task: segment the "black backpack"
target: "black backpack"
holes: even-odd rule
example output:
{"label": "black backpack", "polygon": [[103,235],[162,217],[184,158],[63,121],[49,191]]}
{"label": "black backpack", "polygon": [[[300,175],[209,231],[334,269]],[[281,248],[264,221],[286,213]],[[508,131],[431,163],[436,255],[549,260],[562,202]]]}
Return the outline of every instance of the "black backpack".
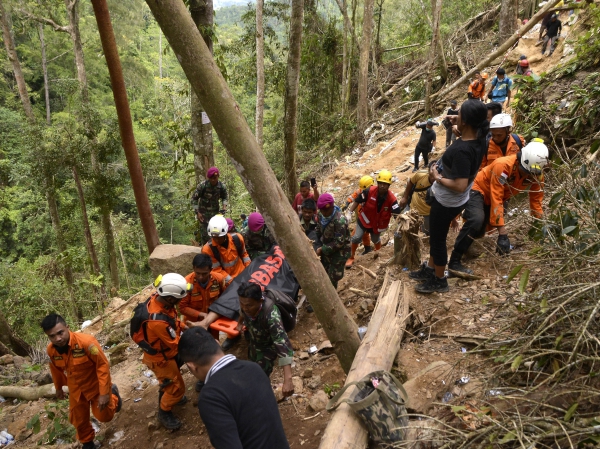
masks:
{"label": "black backpack", "polygon": [[[238,255],[241,259],[243,256],[244,250],[244,246],[241,241],[238,234],[237,233],[232,235],[232,239],[236,249]],[[219,249],[215,246],[209,243],[210,248],[212,251],[214,258],[222,265]]]}
{"label": "black backpack", "polygon": [[297,307],[295,302],[289,295],[277,290],[269,290],[265,289],[263,294],[264,298],[264,306],[265,312],[263,315],[264,319],[263,324],[266,329],[268,326],[267,320],[271,313],[273,307],[277,305],[281,316],[283,326],[286,332],[289,332],[295,328],[297,317]]}
{"label": "black backpack", "polygon": [[[512,136],[521,151],[523,144],[518,134],[514,133],[509,134]],[[491,138],[491,134],[487,136],[486,140],[485,155],[487,156],[489,145]],[[502,155],[506,156],[506,153]]]}
{"label": "black backpack", "polygon": [[176,327],[176,323],[174,319],[165,314],[157,313],[150,313],[148,309],[148,305],[151,298],[149,298],[145,301],[137,305],[134,310],[132,318],[130,322],[130,335],[134,342],[138,344],[142,350],[150,355],[155,355],[160,352],[164,355],[164,350],[158,351],[151,346],[157,341],[149,342],[146,327],[148,321],[161,321],[166,323],[175,333]]}

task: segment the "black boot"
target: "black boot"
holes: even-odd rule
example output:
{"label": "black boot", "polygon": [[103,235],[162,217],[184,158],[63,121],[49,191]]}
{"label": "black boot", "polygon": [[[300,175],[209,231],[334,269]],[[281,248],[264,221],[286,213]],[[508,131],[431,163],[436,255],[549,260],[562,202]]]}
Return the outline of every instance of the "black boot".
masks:
{"label": "black boot", "polygon": [[467,274],[473,274],[473,270],[472,270],[465,266],[461,264],[461,255],[457,255],[453,252],[451,256],[450,260],[448,264],[448,269],[451,270],[464,273]]}
{"label": "black boot", "polygon": [[222,351],[226,351],[230,349],[240,340],[241,336],[239,334],[238,336],[232,339],[231,338],[227,338],[223,343],[221,346]]}
{"label": "black boot", "polygon": [[158,417],[159,422],[168,430],[176,430],[181,427],[182,423],[171,411],[165,411],[159,408]]}
{"label": "black boot", "polygon": [[122,404],[122,399],[120,396],[118,388],[116,384],[112,384],[111,388],[112,394],[114,394],[118,399],[118,403],[116,408],[116,412],[118,412],[121,410]]}
{"label": "black boot", "polygon": [[415,280],[420,280],[425,281],[435,276],[435,269],[428,266],[427,262],[423,262],[419,270],[409,272],[409,278]]}
{"label": "black boot", "polygon": [[436,292],[440,293],[449,291],[448,283],[446,277],[440,278],[434,275],[434,276],[423,283],[415,286],[415,290],[420,293],[428,294]]}
{"label": "black boot", "polygon": [[188,397],[184,395],[181,399],[177,404],[174,405],[178,406],[182,406],[185,405],[188,401]]}
{"label": "black boot", "polygon": [[195,391],[198,393],[200,393],[202,388],[203,388],[204,384],[204,382],[200,380],[198,380],[195,385]]}
{"label": "black boot", "polygon": [[82,449],[96,449],[101,447],[101,445],[99,442],[97,445],[95,441],[90,441],[92,442],[82,443]]}
{"label": "black boot", "polygon": [[370,246],[365,246],[362,255],[365,255],[373,251],[373,247],[369,245]]}

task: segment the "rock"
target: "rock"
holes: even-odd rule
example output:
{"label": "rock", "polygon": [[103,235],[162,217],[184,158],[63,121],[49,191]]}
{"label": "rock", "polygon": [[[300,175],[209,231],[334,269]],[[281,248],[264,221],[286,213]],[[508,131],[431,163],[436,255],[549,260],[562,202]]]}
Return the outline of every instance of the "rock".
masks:
{"label": "rock", "polygon": [[33,433],[34,432],[30,429],[21,429],[17,434],[15,437],[16,441],[23,441],[30,437]]}
{"label": "rock", "polygon": [[309,354],[307,352],[301,351],[297,353],[297,357],[301,360],[305,360],[309,359]]}
{"label": "rock", "polygon": [[154,411],[148,414],[147,415],[147,419],[151,419],[155,417],[156,416],[156,412]]}
{"label": "rock", "polygon": [[311,378],[313,374],[313,370],[312,368],[309,368],[305,369],[302,375],[302,377],[306,379],[307,378]]}
{"label": "rock", "polygon": [[184,276],[188,275],[192,270],[192,261],[196,254],[200,254],[202,248],[188,245],[182,245],[162,244],[157,246],[150,256],[149,260],[149,264],[152,272],[155,277],[161,274],[165,274],[171,272],[178,273]]}
{"label": "rock", "polygon": [[160,443],[156,443],[155,448],[156,449],[163,449],[164,445],[162,442],[158,442]]}
{"label": "rock", "polygon": [[53,383],[53,380],[51,375],[50,372],[46,371],[37,375],[34,379],[34,380],[38,385],[39,386],[45,385]]}
{"label": "rock", "polygon": [[107,355],[109,355],[109,358],[111,366],[114,366],[122,362],[127,359],[127,354],[126,350],[129,346],[129,343],[123,342],[112,348],[106,351]]}
{"label": "rock", "polygon": [[147,426],[148,432],[153,432],[157,430],[158,429],[158,425],[156,421],[150,421]]}
{"label": "rock", "polygon": [[16,369],[19,370],[21,369],[26,362],[25,358],[24,358],[20,356],[14,356],[13,359],[13,363]]}
{"label": "rock", "polygon": [[10,354],[3,355],[5,356],[0,357],[0,365],[8,365],[13,363],[14,356]]}
{"label": "rock", "polygon": [[303,383],[302,378],[298,376],[295,376],[291,378],[294,386],[294,393],[297,394],[302,394],[304,390],[303,387]]}
{"label": "rock", "polygon": [[439,393],[447,389],[451,382],[450,373],[452,369],[451,365],[443,361],[438,361],[431,364],[416,374],[416,376],[403,384],[408,396],[408,400],[407,408],[421,414],[425,414],[431,405],[432,399],[426,398],[425,390],[430,390],[432,398],[437,397]]}
{"label": "rock", "polygon": [[128,338],[128,334],[124,328],[119,328],[114,330],[109,334],[105,343],[106,346],[110,346],[117,345],[122,342]]}
{"label": "rock", "polygon": [[449,301],[444,302],[443,306],[446,311],[449,311],[451,308],[453,301],[451,300],[447,300]]}
{"label": "rock", "polygon": [[313,377],[312,378],[308,384],[307,383],[308,388],[313,389],[313,390],[319,388],[319,387],[321,383],[321,376],[317,375]]}
{"label": "rock", "polygon": [[125,304],[127,302],[126,301],[119,297],[113,297],[111,301],[107,307],[107,311],[109,310],[113,310]]}
{"label": "rock", "polygon": [[317,412],[324,410],[329,400],[328,396],[323,390],[319,390],[309,399],[309,407],[312,411]]}

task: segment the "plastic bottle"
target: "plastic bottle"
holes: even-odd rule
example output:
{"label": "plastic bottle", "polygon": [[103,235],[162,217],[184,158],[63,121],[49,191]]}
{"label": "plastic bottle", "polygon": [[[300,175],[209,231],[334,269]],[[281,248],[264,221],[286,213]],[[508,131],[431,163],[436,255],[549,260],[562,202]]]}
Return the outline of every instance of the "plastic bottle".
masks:
{"label": "plastic bottle", "polygon": [[13,435],[9,434],[6,429],[0,432],[0,435],[9,441],[15,440],[14,439]]}

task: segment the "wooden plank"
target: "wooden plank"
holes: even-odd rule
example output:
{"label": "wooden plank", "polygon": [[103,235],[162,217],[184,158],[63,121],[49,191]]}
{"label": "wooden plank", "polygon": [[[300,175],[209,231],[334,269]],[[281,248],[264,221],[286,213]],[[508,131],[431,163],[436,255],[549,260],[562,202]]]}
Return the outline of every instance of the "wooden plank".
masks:
{"label": "wooden plank", "polygon": [[[405,319],[408,315],[410,292],[409,286],[405,285],[403,294],[399,304],[400,290],[402,286],[400,281],[393,281],[387,289],[388,277],[387,272],[366,334],[357,352],[346,380],[349,383],[360,379],[369,373],[376,370],[390,370],[398,351],[405,327]],[[363,449],[367,447],[368,441],[368,433],[359,417],[353,413],[347,404],[342,404],[333,414],[321,440],[319,449]],[[351,388],[343,397],[347,397],[355,389]]]}

